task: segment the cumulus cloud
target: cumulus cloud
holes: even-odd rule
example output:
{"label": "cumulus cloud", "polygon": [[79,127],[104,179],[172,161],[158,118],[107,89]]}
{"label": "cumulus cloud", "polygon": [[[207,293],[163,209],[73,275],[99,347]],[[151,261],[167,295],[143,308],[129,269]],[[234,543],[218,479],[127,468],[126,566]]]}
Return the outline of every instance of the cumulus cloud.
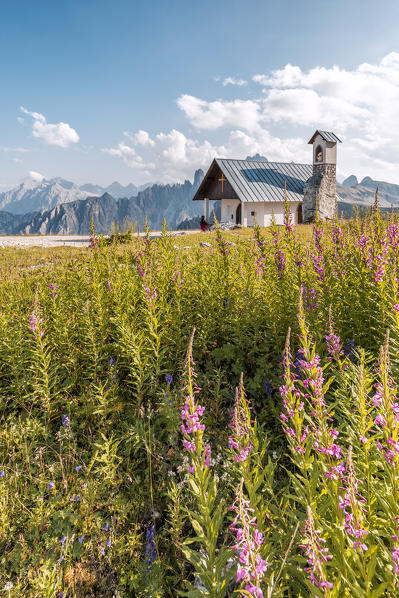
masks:
{"label": "cumulus cloud", "polygon": [[297,65],[288,64],[270,72],[255,74],[252,78],[258,89],[257,96],[246,97],[246,85],[238,85],[235,78],[223,79],[222,85],[236,85],[241,97],[233,99],[206,99],[188,94],[182,95],[176,100],[189,125],[197,131],[189,134],[177,129],[150,136],[145,130],[126,135],[127,141],[108,151],[136,170],[156,173],[157,180],[173,180],[191,177],[194,169],[198,167],[206,168],[214,156],[244,158],[249,154],[260,153],[274,161],[311,162],[311,149],[306,143],[316,128],[332,130],[345,142],[339,147],[338,168],[341,177],[353,173],[361,177],[366,175],[399,183],[399,139],[395,133],[399,128],[399,53],[391,52],[375,64],[363,63],[352,69],[318,66],[306,70]]}
{"label": "cumulus cloud", "polygon": [[134,145],[145,146],[154,146],[154,141],[152,140],[147,132],[143,130],[140,130],[134,134],[132,134],[128,132],[124,132],[124,136],[128,138],[129,140],[133,142]]}
{"label": "cumulus cloud", "polygon": [[35,171],[29,171],[29,177],[34,181],[40,182],[41,181],[45,178],[44,175],[41,174]]}
{"label": "cumulus cloud", "polygon": [[[309,151],[302,138],[281,139],[260,128],[254,134],[236,129],[231,130],[225,143],[220,144],[212,143],[208,140],[198,140],[187,136],[179,130],[173,129],[167,133],[162,132],[149,139],[154,143],[143,148],[143,154],[138,154],[133,144],[129,145],[124,142],[119,143],[116,148],[107,148],[103,150],[110,155],[122,159],[125,164],[134,170],[137,182],[145,182],[146,177],[151,176],[165,182],[174,182],[192,178],[194,171],[199,168],[207,169],[214,157],[227,157],[244,158],[249,154],[258,152],[267,156],[271,156],[277,161],[307,161]],[[135,140],[135,136],[131,135],[131,139]]]}
{"label": "cumulus cloud", "polygon": [[257,128],[259,124],[260,114],[260,101],[244,100],[239,99],[231,101],[218,100],[209,102],[188,94],[184,94],[178,98],[177,103],[179,107],[185,114],[193,126],[199,129],[215,130],[217,128],[230,126],[235,127],[240,127],[246,130],[253,130]]}
{"label": "cumulus cloud", "polygon": [[234,77],[229,76],[223,80],[222,85],[225,86],[230,85],[242,87],[248,85],[247,81],[243,79],[238,79]]}
{"label": "cumulus cloud", "polygon": [[140,170],[145,171],[145,174],[149,174],[149,172],[156,166],[150,162],[144,162],[143,158],[136,152],[134,148],[130,146],[123,142],[120,142],[116,148],[103,148],[103,152],[108,154],[114,157],[118,157],[128,166],[136,170]]}
{"label": "cumulus cloud", "polygon": [[50,145],[54,145],[65,148],[78,142],[79,140],[79,136],[75,129],[72,128],[69,124],[62,122],[55,124],[47,123],[45,116],[37,112],[32,112],[21,106],[20,109],[23,113],[33,117],[33,122],[32,133],[34,137],[41,139]]}

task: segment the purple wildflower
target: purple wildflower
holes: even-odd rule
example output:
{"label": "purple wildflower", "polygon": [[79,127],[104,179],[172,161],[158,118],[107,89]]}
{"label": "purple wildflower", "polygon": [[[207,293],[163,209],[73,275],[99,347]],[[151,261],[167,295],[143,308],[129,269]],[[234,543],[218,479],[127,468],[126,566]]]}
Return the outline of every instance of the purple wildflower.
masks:
{"label": "purple wildflower", "polygon": [[150,570],[152,564],[157,558],[157,554],[154,537],[155,533],[154,524],[149,531],[148,529],[146,533],[146,538],[147,542],[146,544],[145,553],[147,558],[146,561],[148,570]]}
{"label": "purple wildflower", "polygon": [[62,425],[66,428],[68,428],[70,424],[70,419],[67,414],[63,414],[61,419],[62,423]]}
{"label": "purple wildflower", "polygon": [[365,500],[360,494],[358,490],[358,486],[361,482],[357,479],[352,462],[352,447],[349,448],[346,468],[347,474],[344,478],[344,496],[339,496],[339,507],[342,511],[344,516],[344,526],[348,535],[355,538],[354,547],[364,551],[367,551],[367,546],[362,542],[362,538],[369,534],[364,525],[364,515],[366,511],[363,506]]}
{"label": "purple wildflower", "polygon": [[234,459],[236,463],[243,462],[248,458],[249,454],[253,447],[251,440],[252,430],[250,409],[248,401],[245,394],[243,383],[243,375],[241,375],[239,387],[236,390],[234,408],[231,421],[229,425],[232,432],[228,440],[228,445],[234,452]]}
{"label": "purple wildflower", "polygon": [[50,295],[54,297],[54,299],[56,299],[58,295],[57,296],[57,291],[59,288],[59,287],[52,283],[50,283],[49,286],[50,291]]}
{"label": "purple wildflower", "polygon": [[273,387],[271,381],[268,379],[267,378],[265,384],[264,388],[266,397],[269,399],[271,398],[273,390]]}
{"label": "purple wildflower", "polygon": [[256,518],[248,500],[243,497],[243,482],[242,480],[234,503],[230,508],[231,511],[235,511],[236,515],[233,522],[230,526],[230,530],[235,533],[236,538],[236,542],[233,548],[237,553],[238,557],[238,562],[236,576],[236,582],[248,582],[244,589],[251,594],[259,598],[263,598],[263,594],[260,587],[260,583],[268,566],[266,561],[261,558],[260,551],[263,541],[263,535],[257,528]]}
{"label": "purple wildflower", "polygon": [[170,386],[173,380],[173,375],[171,374],[166,374],[165,376],[165,380],[167,385]]}
{"label": "purple wildflower", "polygon": [[340,337],[335,334],[331,332],[330,334],[326,335],[327,350],[329,355],[329,357],[328,358],[331,362],[334,357],[338,357],[344,354],[340,347]]}
{"label": "purple wildflower", "polygon": [[313,586],[320,588],[333,589],[333,584],[327,580],[326,570],[326,565],[332,558],[327,547],[322,544],[326,544],[326,540],[322,538],[319,531],[315,529],[314,521],[311,509],[308,505],[308,517],[305,523],[302,533],[304,537],[304,542],[301,546],[304,551],[305,556],[308,557],[307,566],[305,570],[309,575],[310,580]]}
{"label": "purple wildflower", "polygon": [[397,544],[396,543],[392,549],[391,548],[392,556],[392,560],[395,572],[395,574],[399,576],[399,545]]}
{"label": "purple wildflower", "polygon": [[280,249],[275,250],[275,262],[277,270],[278,276],[281,276],[280,277],[284,275],[285,267],[285,256],[284,252]]}
{"label": "purple wildflower", "polygon": [[35,309],[30,316],[30,328],[34,335],[36,340],[44,335],[44,330],[42,326],[43,322],[43,318],[40,315],[40,306],[37,300],[36,302]]}

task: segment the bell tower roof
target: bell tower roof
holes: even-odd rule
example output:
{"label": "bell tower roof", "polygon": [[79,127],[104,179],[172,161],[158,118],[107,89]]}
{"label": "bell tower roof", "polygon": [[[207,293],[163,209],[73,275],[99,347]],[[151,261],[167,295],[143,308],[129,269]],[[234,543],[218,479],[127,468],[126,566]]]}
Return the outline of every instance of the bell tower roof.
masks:
{"label": "bell tower roof", "polygon": [[338,143],[336,142],[342,143],[342,141],[332,132],[331,132],[316,130],[315,132],[309,141],[308,144],[312,144],[314,141],[317,135],[319,135],[327,142]]}

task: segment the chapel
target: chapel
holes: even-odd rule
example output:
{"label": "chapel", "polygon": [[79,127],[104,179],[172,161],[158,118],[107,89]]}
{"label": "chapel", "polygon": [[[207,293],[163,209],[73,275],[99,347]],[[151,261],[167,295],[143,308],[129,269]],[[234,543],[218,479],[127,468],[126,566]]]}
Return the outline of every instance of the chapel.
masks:
{"label": "chapel", "polygon": [[312,145],[312,164],[284,163],[253,160],[242,160],[215,158],[211,164],[193,199],[204,201],[204,218],[209,223],[209,202],[213,200],[221,200],[221,222],[246,226],[253,226],[256,220],[260,226],[270,226],[273,214],[277,224],[283,224],[285,193],[296,224],[313,221],[317,213],[320,220],[334,220],[337,210],[336,178],[337,144],[342,141],[332,132],[316,130],[308,143]]}

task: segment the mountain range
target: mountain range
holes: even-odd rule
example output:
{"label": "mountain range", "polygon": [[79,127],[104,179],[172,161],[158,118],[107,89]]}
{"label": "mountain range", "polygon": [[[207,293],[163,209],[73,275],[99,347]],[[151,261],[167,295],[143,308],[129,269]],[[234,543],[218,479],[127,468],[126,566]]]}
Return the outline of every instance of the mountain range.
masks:
{"label": "mountain range", "polygon": [[337,185],[337,192],[341,201],[352,204],[356,204],[360,206],[367,206],[373,203],[377,186],[379,190],[379,204],[381,207],[390,208],[392,204],[395,208],[399,206],[399,185],[382,181],[374,180],[368,176],[362,179],[359,184],[356,175],[352,175],[344,180],[341,185]]}
{"label": "mountain range", "polygon": [[[187,180],[181,184],[166,185],[154,184],[137,192],[136,196],[115,198],[108,191],[99,196],[88,196],[88,191],[66,181],[60,186],[59,179],[37,182],[36,204],[33,204],[34,193],[31,184],[27,190],[27,198],[22,193],[18,199],[11,192],[7,192],[10,199],[5,211],[0,211],[0,234],[85,234],[89,233],[92,216],[97,233],[104,234],[109,232],[113,224],[120,224],[134,222],[142,229],[146,218],[151,229],[160,229],[165,218],[170,228],[176,228],[179,223],[189,218],[200,215],[202,211],[201,202],[193,202],[192,198],[204,175],[202,169],[195,172],[193,183]],[[24,206],[30,200],[32,205],[45,206],[24,214],[20,213],[21,209],[16,205],[18,201]],[[69,192],[67,201],[61,201],[65,196],[65,192]],[[72,198],[75,190],[78,196],[77,201]],[[61,187],[63,191],[56,199]],[[84,198],[80,198],[82,193],[86,194]]]}
{"label": "mountain range", "polygon": [[131,184],[124,186],[117,182],[113,183],[107,187],[102,187],[98,185],[88,184],[79,186],[74,183],[58,177],[49,180],[45,179],[30,178],[8,191],[0,193],[0,210],[5,210],[13,214],[24,214],[43,209],[50,210],[60,204],[78,200],[85,199],[90,196],[101,196],[108,193],[117,199],[124,197],[129,197],[136,196],[139,192],[152,185],[152,182],[145,185],[138,186]]}
{"label": "mountain range", "polygon": [[[79,186],[74,183],[60,178],[27,180],[16,187],[0,194],[0,234],[88,234],[92,215],[98,233],[108,234],[113,223],[120,225],[126,222],[134,222],[142,229],[147,218],[149,227],[154,230],[161,229],[164,217],[170,228],[189,228],[197,225],[203,209],[202,202],[193,202],[192,198],[204,176],[203,171],[199,169],[195,173],[193,181],[165,185],[157,183],[139,186],[132,184],[124,186],[117,182],[105,187],[89,184]],[[375,188],[379,187],[379,203],[382,208],[399,207],[399,185],[376,180],[366,177],[359,182],[354,174],[337,186],[339,212],[351,213],[351,205],[366,206],[374,202]],[[246,158],[267,161],[265,157],[258,155]]]}

